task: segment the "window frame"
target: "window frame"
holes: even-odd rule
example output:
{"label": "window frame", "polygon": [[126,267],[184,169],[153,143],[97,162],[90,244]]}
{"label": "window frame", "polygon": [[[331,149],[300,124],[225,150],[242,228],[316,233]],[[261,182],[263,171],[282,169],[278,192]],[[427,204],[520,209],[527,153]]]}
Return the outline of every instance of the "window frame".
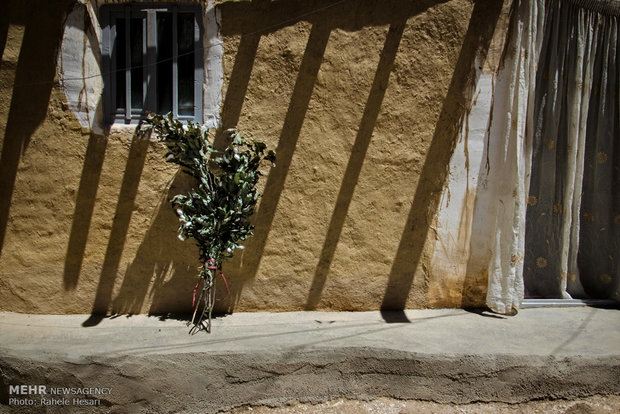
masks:
{"label": "window frame", "polygon": [[[202,122],[203,112],[203,100],[204,64],[202,43],[204,30],[202,23],[202,9],[200,5],[192,4],[148,3],[131,2],[123,4],[107,4],[101,6],[100,13],[102,32],[101,50],[104,75],[104,110],[106,124],[110,125],[115,123],[130,124],[137,124],[145,118],[146,111],[157,112],[157,51],[159,46],[157,42],[157,12],[170,12],[172,17],[172,94],[171,111],[174,117],[182,121]],[[116,18],[125,18],[125,60],[130,63],[130,19],[142,18],[142,104],[142,109],[131,108],[131,74],[132,64],[126,65],[125,71],[125,108],[116,108],[117,72],[117,58],[115,48],[117,33]],[[178,104],[179,80],[178,75],[178,13],[192,13],[194,17],[193,39],[194,43],[194,69],[193,74],[194,108],[193,115],[178,115]]]}

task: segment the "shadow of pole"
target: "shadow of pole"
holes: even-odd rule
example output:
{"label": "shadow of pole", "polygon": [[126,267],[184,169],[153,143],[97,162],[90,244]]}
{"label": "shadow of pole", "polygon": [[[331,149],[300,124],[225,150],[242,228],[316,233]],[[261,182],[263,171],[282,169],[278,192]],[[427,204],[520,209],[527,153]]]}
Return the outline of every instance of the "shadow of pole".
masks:
{"label": "shadow of pole", "polygon": [[146,157],[149,141],[137,133],[132,140],[121,186],[113,223],[105,255],[100,278],[92,308],[91,317],[81,325],[86,326],[95,326],[105,317],[112,298],[113,289],[117,276],[121,258],[125,243],[132,213],[135,207],[135,200]]}
{"label": "shadow of pole", "polygon": [[63,279],[63,285],[66,290],[75,289],[77,285],[79,277],[94,208],[96,196],[107,144],[107,138],[91,133],[87,148],[79,186],[65,261]]}
{"label": "shadow of pole", "polygon": [[4,56],[4,52],[6,45],[8,35],[9,23],[9,6],[8,1],[2,1],[0,4],[0,69],[2,66],[2,57]]}
{"label": "shadow of pole", "polygon": [[250,2],[225,2],[218,6],[222,16],[220,31],[224,36],[242,36],[227,91],[222,113],[223,127],[217,132],[215,145],[218,149],[224,146],[222,130],[235,125],[239,120],[260,36],[266,35],[305,21],[313,26],[305,51],[287,112],[277,148],[277,167],[270,171],[262,199],[254,218],[255,236],[247,241],[245,250],[226,265],[226,272],[230,277],[231,294],[227,300],[219,303],[216,309],[232,311],[239,299],[244,283],[256,277],[279,200],[289,168],[323,56],[331,31],[337,28],[349,31],[356,31],[368,26],[378,26],[393,25],[436,5],[450,0],[421,0],[414,2],[407,0],[388,0],[380,5],[371,0],[332,0],[278,1],[257,0]]}
{"label": "shadow of pole", "polygon": [[[241,37],[227,89],[222,110],[222,126],[217,132],[214,143],[214,147],[218,149],[222,149],[226,147],[225,136],[222,132],[237,125],[239,121],[240,116],[252,71],[261,36],[258,32],[251,34],[243,34]],[[264,8],[269,2],[269,0],[252,0],[252,6],[255,8]]]}
{"label": "shadow of pole", "polygon": [[261,202],[255,217],[256,226],[254,230],[255,235],[248,240],[241,265],[241,271],[236,271],[238,278],[231,287],[232,304],[238,299],[244,281],[253,279],[257,272],[284,185],[304,120],[317,76],[330,35],[331,29],[327,26],[319,24],[314,24],[310,34],[290,102],[276,150],[277,158],[277,167],[270,170]]}
{"label": "shadow of pole", "polygon": [[380,311],[381,316],[386,323],[411,323],[404,310],[384,310],[386,309]]}
{"label": "shadow of pole", "polygon": [[37,128],[45,119],[56,72],[57,53],[61,42],[65,18],[72,2],[67,0],[60,2],[39,1],[32,5],[32,11],[27,19],[16,70],[10,106],[0,158],[0,256],[2,251],[17,172],[21,155],[25,152],[31,137]]}
{"label": "shadow of pole", "polygon": [[188,246],[189,241],[182,242],[177,237],[178,220],[169,201],[177,194],[189,192],[193,185],[194,178],[177,170],[166,194],[161,197],[156,209],[156,213],[136,252],[132,262],[127,268],[121,285],[112,303],[111,314],[134,314],[142,312],[145,300],[149,294],[152,299],[148,314],[164,313],[191,313],[191,292],[197,277],[199,266],[197,249],[193,246]]}
{"label": "shadow of pole", "polygon": [[254,33],[265,35],[296,24],[303,21],[312,24],[320,24],[328,26],[332,29],[342,29],[348,31],[356,31],[368,26],[383,26],[406,20],[410,17],[418,14],[438,4],[450,2],[452,0],[384,0],[380,2],[373,0],[333,0],[273,1],[269,2],[266,0],[257,7],[254,1],[224,2],[218,6],[222,14],[221,31],[224,35],[234,35]]}
{"label": "shadow of pole", "polygon": [[413,282],[415,273],[421,257],[430,226],[436,214],[441,196],[449,171],[449,164],[457,142],[464,118],[469,110],[472,96],[478,80],[474,66],[476,60],[481,67],[486,59],[489,46],[504,2],[493,0],[476,1],[455,69],[420,176],[411,207],[391,270],[382,302],[381,309],[404,310]]}
{"label": "shadow of pole", "polygon": [[405,26],[405,21],[390,25],[374,79],[351,153],[334,208],[326,236],[309,293],[305,307],[306,310],[313,310],[318,305],[344,224],[358,179],[362,168],[388,84]]}
{"label": "shadow of pole", "polygon": [[[239,44],[233,68],[229,82],[222,110],[222,131],[234,127],[238,124],[248,85],[261,36],[256,34],[251,35],[243,35]],[[214,147],[221,149],[225,147],[226,143],[222,141],[222,134],[217,134]]]}

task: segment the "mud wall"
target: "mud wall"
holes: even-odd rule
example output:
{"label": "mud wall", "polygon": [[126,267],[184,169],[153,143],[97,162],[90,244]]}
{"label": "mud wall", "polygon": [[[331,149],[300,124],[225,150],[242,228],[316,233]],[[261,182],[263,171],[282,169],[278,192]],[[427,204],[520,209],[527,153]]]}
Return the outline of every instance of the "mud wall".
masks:
{"label": "mud wall", "polygon": [[[484,278],[476,279],[480,289],[465,289],[462,274],[448,279],[434,258],[440,202],[451,175],[451,161],[460,140],[482,75],[490,76],[496,66],[509,7],[493,0],[351,1],[216,1],[222,50],[223,86],[207,92],[221,97],[220,130],[237,124],[242,132],[265,141],[278,152],[277,168],[264,170],[263,196],[255,216],[255,237],[223,268],[231,293],[220,283],[218,308],[223,311],[323,309],[336,310],[397,309],[484,303]],[[197,267],[195,247],[176,238],[177,222],[167,200],[192,184],[162,159],[163,146],[130,128],[113,128],[101,131],[81,124],[58,80],[58,56],[68,13],[76,6],[72,1],[5,2],[0,38],[0,134],[2,138],[0,178],[0,310],[35,313],[171,313],[189,311]]]}

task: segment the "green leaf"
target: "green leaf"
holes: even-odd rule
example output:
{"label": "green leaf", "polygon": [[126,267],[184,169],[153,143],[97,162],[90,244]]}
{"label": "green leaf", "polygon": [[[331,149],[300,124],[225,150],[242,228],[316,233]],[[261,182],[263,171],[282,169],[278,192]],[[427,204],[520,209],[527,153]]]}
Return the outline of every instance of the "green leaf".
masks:
{"label": "green leaf", "polygon": [[275,153],[271,150],[266,153],[267,145],[259,141],[249,142],[234,129],[226,130],[230,144],[222,151],[216,150],[209,141],[209,133],[199,124],[188,122],[186,126],[170,114],[165,115],[149,114],[146,123],[157,133],[157,139],[167,147],[166,161],[179,165],[184,172],[196,178],[195,187],[187,194],[177,194],[170,200],[180,221],[179,237],[184,239],[193,238],[198,245],[201,259],[213,258],[219,263],[222,258],[231,257],[235,249],[244,247],[238,242],[252,235],[253,227],[250,222],[259,194],[255,187],[261,174],[258,170],[263,159],[275,163]]}

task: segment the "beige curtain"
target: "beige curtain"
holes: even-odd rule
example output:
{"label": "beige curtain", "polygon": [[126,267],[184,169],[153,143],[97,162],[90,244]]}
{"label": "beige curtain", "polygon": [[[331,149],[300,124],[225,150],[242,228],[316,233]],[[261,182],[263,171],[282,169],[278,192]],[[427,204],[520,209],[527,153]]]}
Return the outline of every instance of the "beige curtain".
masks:
{"label": "beige curtain", "polygon": [[488,131],[487,174],[483,181],[486,185],[481,191],[485,193],[482,198],[487,200],[488,226],[485,230],[489,235],[487,249],[489,253],[487,306],[498,313],[510,313],[519,308],[523,297],[523,258],[525,235],[526,200],[529,189],[529,178],[532,140],[531,133],[526,127],[531,122],[533,111],[533,100],[529,98],[534,95],[536,66],[541,44],[541,37],[538,28],[542,26],[544,8],[541,1],[516,1],[503,63],[496,79],[490,125]]}

